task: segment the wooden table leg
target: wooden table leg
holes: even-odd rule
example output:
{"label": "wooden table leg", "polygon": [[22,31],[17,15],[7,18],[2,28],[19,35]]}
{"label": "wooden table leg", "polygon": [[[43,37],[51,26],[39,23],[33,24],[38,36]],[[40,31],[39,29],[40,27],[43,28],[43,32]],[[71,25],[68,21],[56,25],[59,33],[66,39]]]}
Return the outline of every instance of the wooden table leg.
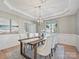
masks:
{"label": "wooden table leg", "polygon": [[20,51],[21,55],[22,55],[27,59],[32,59],[29,57],[24,53],[23,52],[23,44],[24,43],[20,42]]}
{"label": "wooden table leg", "polygon": [[22,49],[23,47],[22,42],[20,42],[20,52],[22,55]]}
{"label": "wooden table leg", "polygon": [[53,56],[53,49],[51,47],[51,56]]}
{"label": "wooden table leg", "polygon": [[24,49],[24,55],[26,53],[25,49],[26,51],[26,45],[25,43],[23,49],[24,47],[23,51]]}
{"label": "wooden table leg", "polygon": [[37,59],[37,44],[33,45],[33,54],[32,59]]}

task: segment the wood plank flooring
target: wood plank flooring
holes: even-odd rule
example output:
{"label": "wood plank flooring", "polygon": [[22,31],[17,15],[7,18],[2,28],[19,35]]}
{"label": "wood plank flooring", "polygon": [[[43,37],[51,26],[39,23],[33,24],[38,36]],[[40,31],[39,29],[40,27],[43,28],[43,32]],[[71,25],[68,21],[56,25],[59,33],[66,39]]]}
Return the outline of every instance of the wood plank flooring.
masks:
{"label": "wood plank flooring", "polygon": [[15,49],[19,48],[19,45],[6,49],[0,51],[0,59],[7,59],[7,53],[11,52]]}
{"label": "wood plank flooring", "polygon": [[[64,59],[79,59],[79,54],[74,46],[64,45],[63,44],[65,51],[65,55],[68,55],[66,56],[65,57]],[[0,59],[7,59],[7,53],[9,53],[13,51],[15,49],[19,48],[19,46],[15,46],[17,47],[13,47],[5,50],[0,51]]]}
{"label": "wood plank flooring", "polygon": [[79,53],[76,48],[77,47],[66,45],[64,45],[65,53],[72,59],[79,59]]}

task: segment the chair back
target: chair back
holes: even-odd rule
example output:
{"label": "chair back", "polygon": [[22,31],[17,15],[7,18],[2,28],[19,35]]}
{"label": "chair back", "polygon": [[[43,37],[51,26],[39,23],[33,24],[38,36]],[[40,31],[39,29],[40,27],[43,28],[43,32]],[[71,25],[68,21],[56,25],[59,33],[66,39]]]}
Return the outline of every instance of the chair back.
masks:
{"label": "chair back", "polygon": [[35,38],[36,37],[40,35],[38,33],[34,33]]}
{"label": "chair back", "polygon": [[44,56],[46,56],[50,54],[51,53],[51,49],[52,37],[50,36],[48,36],[43,47],[42,46],[41,51],[39,51],[40,54]]}
{"label": "chair back", "polygon": [[19,34],[19,39],[29,38],[27,36],[27,33],[22,33],[24,34]]}
{"label": "chair back", "polygon": [[52,48],[55,48],[55,45],[58,43],[56,38],[57,36],[57,34],[53,33],[52,36]]}
{"label": "chair back", "polygon": [[45,42],[46,49],[47,51],[51,51],[51,50],[52,38],[51,36],[48,36]]}
{"label": "chair back", "polygon": [[29,33],[29,38],[32,37],[34,37],[34,33]]}

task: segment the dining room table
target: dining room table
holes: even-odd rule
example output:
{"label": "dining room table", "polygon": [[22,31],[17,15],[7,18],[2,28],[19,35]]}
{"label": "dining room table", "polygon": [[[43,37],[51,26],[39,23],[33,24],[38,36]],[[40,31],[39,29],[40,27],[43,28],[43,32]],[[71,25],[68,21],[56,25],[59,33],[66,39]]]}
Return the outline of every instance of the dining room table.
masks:
{"label": "dining room table", "polygon": [[[38,37],[38,40],[37,38],[36,40],[37,37],[33,37],[35,38],[30,38],[34,40],[32,41],[27,42],[26,40],[31,40],[29,39],[18,40],[20,41],[20,50],[21,56],[22,54],[25,58],[30,59],[37,59],[37,48],[39,44],[40,43],[44,44],[44,42],[45,40]],[[32,57],[27,56],[25,52],[26,48],[23,49],[23,47],[27,46],[25,45],[31,45],[32,49],[32,54],[33,52]],[[26,41],[26,42],[25,43],[25,41]]]}

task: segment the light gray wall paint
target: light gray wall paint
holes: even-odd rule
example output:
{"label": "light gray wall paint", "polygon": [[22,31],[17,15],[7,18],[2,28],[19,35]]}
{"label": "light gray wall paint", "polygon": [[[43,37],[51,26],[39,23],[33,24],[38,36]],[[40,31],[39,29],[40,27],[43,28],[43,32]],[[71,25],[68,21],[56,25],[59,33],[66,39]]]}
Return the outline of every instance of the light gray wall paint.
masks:
{"label": "light gray wall paint", "polygon": [[[58,24],[58,31],[59,33],[69,33],[69,34],[75,33],[75,30],[77,34],[79,34],[79,11],[78,13],[77,16],[66,16],[66,17],[61,17],[61,18],[56,19]],[[20,28],[20,32],[23,33],[25,32],[24,23],[32,23],[31,21],[28,21],[28,18],[27,19],[24,19],[24,18],[15,15],[9,14],[10,13],[0,12],[0,17],[7,18],[7,19],[12,19],[12,20],[15,20],[20,26],[19,28]],[[36,32],[39,32],[39,25],[38,24],[36,24],[36,27],[37,29],[36,29]],[[45,25],[44,22],[43,25]],[[42,26],[42,29],[44,26]],[[77,21],[75,22],[75,20]],[[75,23],[77,23],[75,24]]]}
{"label": "light gray wall paint", "polygon": [[75,21],[76,17],[74,15],[72,16],[68,16],[56,19],[57,20],[58,28],[58,32],[60,33],[73,34],[75,33]]}
{"label": "light gray wall paint", "polygon": [[78,13],[76,15],[76,34],[78,34],[79,36],[79,10]]}
{"label": "light gray wall paint", "polygon": [[[76,26],[75,22],[76,24],[75,20],[76,22],[76,16],[74,15],[70,15],[72,16],[67,16],[55,19],[51,20],[48,21],[53,21],[57,23],[57,31],[58,33],[71,34],[75,34]],[[37,33],[39,30],[39,25],[37,25]],[[46,25],[46,20],[43,24],[45,23]],[[44,25],[44,27],[45,27],[45,26]]]}

